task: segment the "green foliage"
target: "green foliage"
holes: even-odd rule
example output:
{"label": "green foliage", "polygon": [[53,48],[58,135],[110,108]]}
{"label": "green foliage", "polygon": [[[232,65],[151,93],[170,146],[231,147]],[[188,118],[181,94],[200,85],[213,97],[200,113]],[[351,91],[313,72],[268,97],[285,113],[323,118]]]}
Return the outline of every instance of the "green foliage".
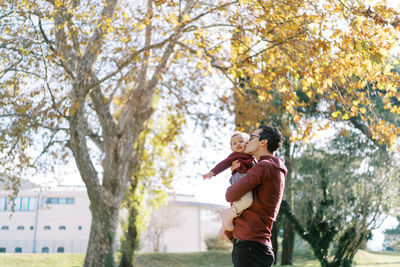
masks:
{"label": "green foliage", "polygon": [[128,218],[122,222],[124,234],[121,238],[121,246],[122,258],[120,264],[121,267],[132,266],[134,258],[135,252],[140,246],[140,236],[150,222],[150,216],[153,209],[157,209],[161,205],[166,204],[168,192],[171,188],[172,179],[176,168],[180,165],[182,152],[184,151],[182,145],[177,143],[177,138],[181,131],[182,127],[185,123],[185,115],[180,113],[173,113],[165,111],[165,102],[161,101],[159,97],[160,91],[157,91],[153,101],[153,107],[158,109],[146,123],[145,128],[141,133],[135,145],[136,167],[133,169],[130,181],[130,187],[127,191],[123,205],[128,211]]}
{"label": "green foliage", "polygon": [[322,265],[351,263],[362,242],[368,238],[370,232],[380,224],[378,218],[381,213],[387,213],[394,206],[396,195],[392,189],[395,184],[396,178],[399,168],[395,163],[395,156],[393,152],[389,152],[383,147],[376,146],[371,140],[361,137],[358,131],[345,128],[337,133],[332,140],[322,140],[323,144],[311,144],[299,151],[293,168],[295,175],[295,188],[299,188],[295,194],[294,211],[296,219],[291,218],[297,223],[296,229],[301,237],[308,241],[313,249],[316,256],[320,261]]}
{"label": "green foliage", "polygon": [[229,245],[226,241],[222,240],[215,236],[211,236],[207,238],[206,239],[205,241],[208,252],[209,251],[215,251],[213,250],[226,251],[231,250],[231,245]]}
{"label": "green foliage", "polygon": [[293,255],[295,259],[314,260],[315,258],[315,256],[310,245],[304,240],[300,238],[297,234],[295,234],[294,251]]}
{"label": "green foliage", "polygon": [[398,225],[395,227],[390,229],[386,229],[384,232],[385,238],[384,243],[384,247],[386,250],[393,251],[400,251],[400,216],[397,217]]}

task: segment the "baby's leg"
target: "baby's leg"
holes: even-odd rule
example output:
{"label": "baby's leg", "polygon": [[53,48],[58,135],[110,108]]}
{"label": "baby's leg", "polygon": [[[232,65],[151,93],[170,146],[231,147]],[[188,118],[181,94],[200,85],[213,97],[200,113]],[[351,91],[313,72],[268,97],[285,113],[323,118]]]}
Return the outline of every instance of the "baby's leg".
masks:
{"label": "baby's leg", "polygon": [[217,234],[217,237],[222,240],[223,240],[223,236],[225,235],[224,231],[225,233],[225,230],[223,226],[221,226]]}
{"label": "baby's leg", "polygon": [[233,205],[236,209],[236,213],[238,217],[239,216],[241,212],[242,212],[249,207],[250,207],[253,202],[253,196],[252,191],[249,191],[238,200],[234,202],[233,201]]}
{"label": "baby's leg", "polygon": [[220,213],[220,215],[224,229],[228,230],[229,231],[233,231],[234,227],[233,223],[233,219],[238,216],[237,215],[236,208],[233,206],[231,206],[231,207],[223,209]]}
{"label": "baby's leg", "polygon": [[253,201],[253,195],[251,191],[249,191],[238,200],[232,203],[234,204],[229,208],[223,209],[220,213],[221,218],[224,228],[229,231],[233,231],[234,228],[233,221],[234,218],[240,215],[241,212],[251,206],[251,205]]}

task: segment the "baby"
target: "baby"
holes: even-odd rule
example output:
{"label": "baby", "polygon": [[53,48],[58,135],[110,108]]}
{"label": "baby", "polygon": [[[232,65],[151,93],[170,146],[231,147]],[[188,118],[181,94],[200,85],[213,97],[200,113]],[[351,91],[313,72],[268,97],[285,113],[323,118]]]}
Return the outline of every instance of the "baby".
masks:
{"label": "baby", "polygon": [[[231,167],[233,162],[237,160],[241,166],[232,171],[232,175],[229,181],[231,184],[235,183],[239,180],[246,175],[248,169],[250,169],[255,163],[255,159],[250,155],[244,153],[249,136],[248,134],[241,132],[235,132],[231,137],[231,148],[233,152],[226,159],[219,163],[208,173],[202,176],[205,179],[209,179],[214,176]],[[246,209],[252,204],[253,200],[253,196],[251,191],[245,194],[238,200],[232,203],[232,207],[224,209],[219,213],[221,217],[223,226],[226,230],[231,231],[234,229],[233,220],[235,217],[239,216],[242,211]]]}

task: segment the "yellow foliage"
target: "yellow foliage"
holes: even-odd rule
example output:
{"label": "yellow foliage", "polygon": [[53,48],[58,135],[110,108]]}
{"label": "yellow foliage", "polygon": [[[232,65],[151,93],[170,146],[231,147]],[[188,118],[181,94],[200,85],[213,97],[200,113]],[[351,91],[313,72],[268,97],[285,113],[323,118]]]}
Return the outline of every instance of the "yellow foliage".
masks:
{"label": "yellow foliage", "polygon": [[[380,6],[373,10],[373,16],[367,15],[368,6],[358,1],[351,10],[346,9],[338,2],[325,3],[323,9],[314,9],[314,1],[249,1],[241,1],[243,6],[235,15],[237,26],[232,35],[231,49],[232,67],[229,71],[237,86],[247,90],[235,97],[235,112],[237,125],[251,125],[263,119],[272,122],[289,117],[294,124],[303,124],[301,112],[318,102],[325,103],[321,106],[329,105],[330,110],[327,119],[348,121],[353,118],[361,119],[368,129],[375,132],[373,136],[390,145],[398,134],[395,130],[389,131],[372,118],[381,116],[374,107],[377,95],[384,103],[384,107],[393,114],[400,113],[400,107],[391,103],[390,97],[400,100],[400,79],[398,74],[391,71],[396,63],[390,57],[390,52],[399,33],[397,27],[392,27],[393,19],[400,15],[398,11]],[[300,130],[304,137],[312,133],[307,129]],[[241,80],[245,76],[247,81],[243,87]],[[299,91],[303,91],[307,98],[300,96]],[[400,129],[400,125],[394,125],[395,129]],[[282,120],[283,127],[288,127]]]}

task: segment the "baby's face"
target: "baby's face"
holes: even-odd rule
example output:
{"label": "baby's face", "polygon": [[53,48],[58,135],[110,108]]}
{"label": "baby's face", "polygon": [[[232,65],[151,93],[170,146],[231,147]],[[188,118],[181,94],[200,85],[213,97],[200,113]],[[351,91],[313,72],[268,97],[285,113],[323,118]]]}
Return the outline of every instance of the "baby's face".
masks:
{"label": "baby's face", "polygon": [[247,141],[240,135],[235,135],[231,140],[231,145],[232,151],[237,152],[244,152],[244,149],[245,151]]}

